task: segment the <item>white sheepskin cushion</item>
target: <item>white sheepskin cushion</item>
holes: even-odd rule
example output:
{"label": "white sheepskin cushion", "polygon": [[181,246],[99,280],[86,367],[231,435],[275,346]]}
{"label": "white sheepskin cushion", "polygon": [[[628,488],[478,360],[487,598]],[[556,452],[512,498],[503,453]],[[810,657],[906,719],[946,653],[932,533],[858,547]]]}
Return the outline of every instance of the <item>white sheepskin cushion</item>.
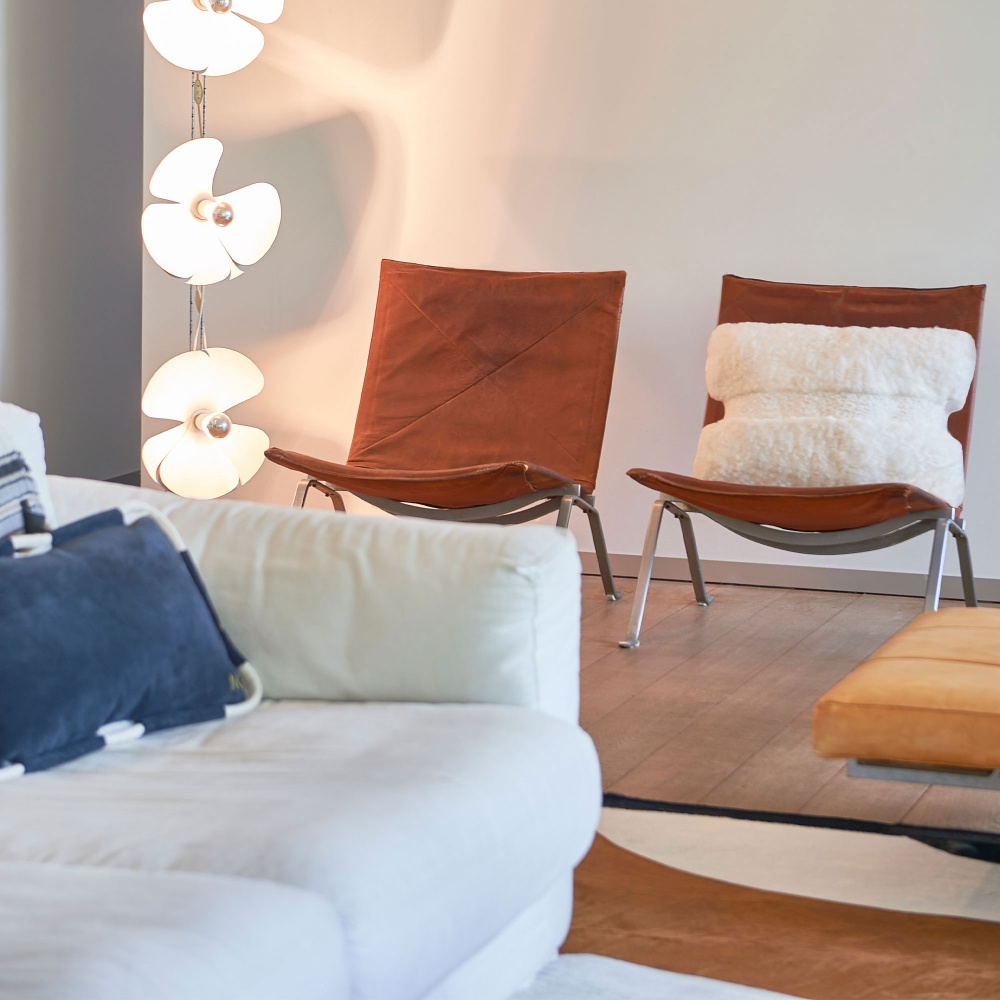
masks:
{"label": "white sheepskin cushion", "polygon": [[709,394],[725,404],[725,418],[702,429],[693,471],[696,478],[743,484],[806,487],[898,482],[915,485],[957,507],[964,498],[963,451],[947,429],[947,416],[963,407],[975,371],[976,350],[973,338],[966,332],[939,328],[843,328],[788,324],[738,323],[717,326],[709,341],[706,378]]}

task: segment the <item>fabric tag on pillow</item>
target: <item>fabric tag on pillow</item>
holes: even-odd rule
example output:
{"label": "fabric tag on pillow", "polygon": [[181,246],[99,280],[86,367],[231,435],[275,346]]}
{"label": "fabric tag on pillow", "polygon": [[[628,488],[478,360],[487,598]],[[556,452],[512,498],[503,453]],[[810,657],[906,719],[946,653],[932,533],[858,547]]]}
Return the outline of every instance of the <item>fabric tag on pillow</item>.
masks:
{"label": "fabric tag on pillow", "polygon": [[23,455],[17,450],[0,455],[0,539],[13,534],[42,532],[46,530],[45,513],[37,484]]}

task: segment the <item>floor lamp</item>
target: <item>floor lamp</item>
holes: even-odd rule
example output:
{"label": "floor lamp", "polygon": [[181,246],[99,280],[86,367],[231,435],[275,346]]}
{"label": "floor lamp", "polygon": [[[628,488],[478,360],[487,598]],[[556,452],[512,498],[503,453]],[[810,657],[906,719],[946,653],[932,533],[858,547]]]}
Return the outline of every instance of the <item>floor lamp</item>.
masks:
{"label": "floor lamp", "polygon": [[208,346],[205,325],[206,286],[237,277],[264,256],[276,238],[281,216],[280,198],[272,184],[254,183],[231,192],[216,195],[214,177],[224,152],[222,142],[207,135],[207,77],[234,73],[252,62],[263,49],[264,36],[252,21],[269,24],[282,13],[283,0],[157,0],[145,8],[143,20],[151,44],[168,61],[191,72],[191,139],[169,152],[153,172],[148,189],[157,200],[142,212],[142,237],[149,255],[165,272],[190,284],[188,350],[164,363],[152,376],[142,396],[142,410],[147,416],[175,420],[178,425],[147,439],[141,455],[147,472],[165,488],[184,497],[205,499],[218,497],[247,482],[259,469],[270,440],[262,430],[233,422],[227,410],[260,393],[265,379],[252,360],[233,350]]}

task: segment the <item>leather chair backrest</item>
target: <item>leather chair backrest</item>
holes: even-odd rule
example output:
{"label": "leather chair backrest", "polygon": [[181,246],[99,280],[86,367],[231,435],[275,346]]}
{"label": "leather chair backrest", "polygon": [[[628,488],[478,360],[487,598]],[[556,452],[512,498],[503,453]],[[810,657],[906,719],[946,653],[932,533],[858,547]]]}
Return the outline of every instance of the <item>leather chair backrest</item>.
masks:
{"label": "leather chair backrest", "polygon": [[[965,331],[973,337],[978,347],[986,285],[974,285],[927,289],[818,285],[775,282],[725,275],[723,279],[718,323],[752,322],[805,324],[838,327],[940,327]],[[967,459],[976,382],[974,377],[964,408],[950,415],[949,431],[962,445]],[[709,396],[704,421],[706,425],[722,418],[725,405]]]}
{"label": "leather chair backrest", "polygon": [[523,273],[436,267],[385,260],[382,268],[368,363],[348,463],[375,469],[441,470],[504,461],[527,461],[554,470],[581,484],[584,493],[593,492],[602,447],[615,358],[625,279],[625,272],[567,273]]}

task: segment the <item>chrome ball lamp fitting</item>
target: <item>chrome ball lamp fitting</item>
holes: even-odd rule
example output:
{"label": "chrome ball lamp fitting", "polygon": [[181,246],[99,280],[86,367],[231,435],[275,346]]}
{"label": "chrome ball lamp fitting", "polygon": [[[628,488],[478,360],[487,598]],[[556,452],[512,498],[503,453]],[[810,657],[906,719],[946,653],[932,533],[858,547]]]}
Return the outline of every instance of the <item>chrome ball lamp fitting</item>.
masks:
{"label": "chrome ball lamp fitting", "polygon": [[210,198],[204,198],[199,200],[192,205],[192,214],[198,219],[204,221],[210,220],[216,225],[223,228],[231,224],[235,216],[234,210],[229,203],[222,201],[216,201]]}
{"label": "chrome ball lamp fitting", "polygon": [[229,416],[223,412],[219,412],[209,415],[205,422],[205,429],[210,436],[217,439],[225,438],[230,432],[232,426]]}
{"label": "chrome ball lamp fitting", "polygon": [[219,227],[226,227],[234,220],[234,211],[232,207],[229,203],[220,201],[215,204],[211,214],[212,221]]}
{"label": "chrome ball lamp fitting", "polygon": [[210,437],[217,439],[222,439],[228,436],[232,428],[231,420],[224,411],[204,412],[195,416],[195,425]]}

